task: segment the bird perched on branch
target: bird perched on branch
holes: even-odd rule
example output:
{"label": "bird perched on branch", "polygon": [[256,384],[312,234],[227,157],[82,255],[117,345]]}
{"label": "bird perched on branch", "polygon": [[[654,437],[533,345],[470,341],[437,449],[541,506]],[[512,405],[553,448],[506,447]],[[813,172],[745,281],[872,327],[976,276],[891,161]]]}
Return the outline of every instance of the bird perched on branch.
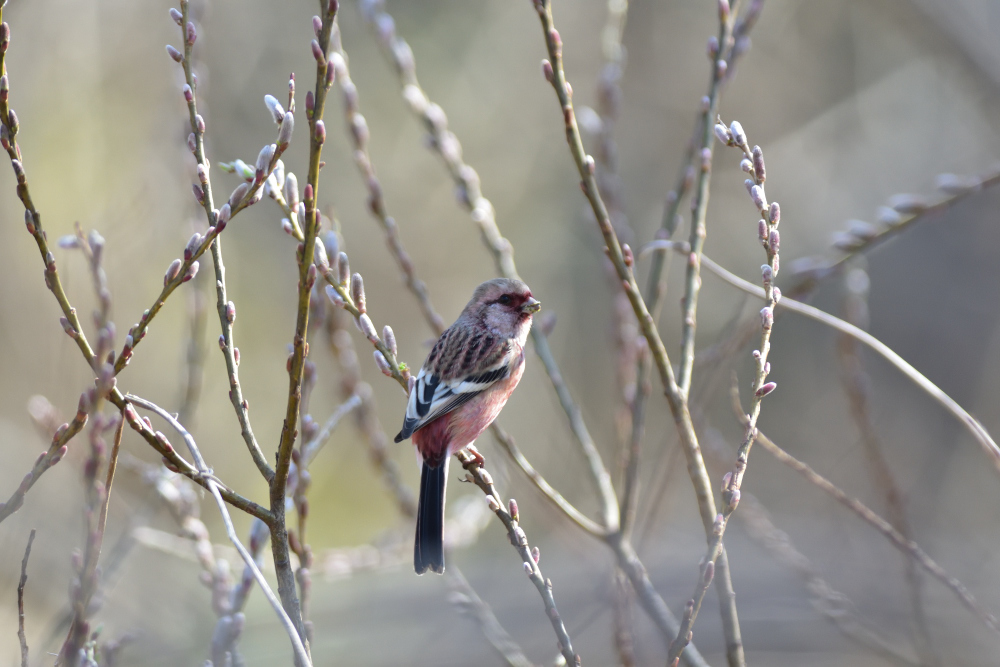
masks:
{"label": "bird perched on branch", "polygon": [[495,420],[522,376],[525,362],[524,345],[535,313],[540,309],[540,302],[533,297],[527,285],[518,280],[499,278],[480,284],[458,319],[439,337],[415,379],[410,392],[403,427],[394,442],[400,442],[411,437],[422,460],[422,469],[414,552],[414,570],[420,575],[429,569],[437,573],[444,572],[443,522],[448,463],[450,455],[468,446]]}

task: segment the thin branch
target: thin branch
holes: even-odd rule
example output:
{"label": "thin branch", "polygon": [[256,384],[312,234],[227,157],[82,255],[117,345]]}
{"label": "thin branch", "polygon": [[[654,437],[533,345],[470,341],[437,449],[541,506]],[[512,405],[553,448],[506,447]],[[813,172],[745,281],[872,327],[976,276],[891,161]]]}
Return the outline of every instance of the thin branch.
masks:
{"label": "thin branch", "polygon": [[[956,418],[970,433],[990,460],[996,470],[1000,475],[1000,448],[982,424],[964,409],[958,403],[885,344],[867,332],[819,309],[783,295],[777,306],[779,310],[786,309],[814,320],[852,337],[876,352]],[[704,266],[727,283],[753,296],[764,298],[763,289],[735,275],[705,256],[702,261]],[[654,241],[646,247],[667,247],[684,254],[688,252],[685,244],[669,241]]]}
{"label": "thin branch", "polygon": [[520,556],[529,579],[535,586],[542,598],[549,619],[557,638],[560,652],[568,665],[580,665],[580,658],[575,652],[554,600],[551,580],[544,578],[538,564],[538,550],[530,547],[523,529],[519,526],[517,506],[512,500],[509,504],[509,510],[499,500],[500,496],[493,484],[491,475],[481,466],[483,457],[466,449],[455,454],[469,475],[469,480],[477,485],[486,495],[490,508],[504,524],[512,544]]}
{"label": "thin branch", "polygon": [[32,528],[29,537],[22,561],[20,578],[17,589],[18,611],[18,635],[21,653],[21,667],[29,667],[29,648],[27,642],[25,631],[24,590],[27,580],[27,566],[36,531]]}
{"label": "thin branch", "polygon": [[[238,352],[233,341],[232,327],[236,309],[227,298],[225,272],[219,235],[234,215],[260,199],[260,190],[287,147],[294,121],[290,111],[284,128],[279,129],[277,143],[267,147],[260,154],[255,172],[249,182],[240,184],[219,211],[215,209],[208,161],[205,151],[205,122],[197,106],[197,79],[193,71],[192,52],[197,33],[194,23],[189,22],[189,3],[185,0],[181,4],[181,17],[178,23],[181,29],[184,46],[181,64],[185,80],[184,96],[187,103],[191,133],[188,139],[188,146],[196,159],[200,185],[194,185],[196,199],[203,206],[209,227],[203,238],[197,234],[188,242],[180,268],[175,272],[184,280],[191,265],[206,249],[211,248],[216,281],[217,309],[222,329],[220,343],[226,362],[230,388],[230,398],[241,427],[241,432],[254,463],[267,482],[273,477],[273,472],[263,454],[250,426],[247,403],[243,397],[238,375]],[[133,348],[144,336],[146,327],[158,311],[173,281],[168,281],[153,307],[144,313],[142,321],[131,332]],[[127,364],[128,358],[123,350],[121,362]]]}
{"label": "thin branch", "polygon": [[[716,513],[712,488],[700,451],[685,395],[678,386],[670,360],[653,318],[646,306],[632,272],[632,252],[625,253],[610,222],[609,215],[599,193],[594,175],[594,158],[585,154],[562,62],[562,40],[554,26],[550,0],[535,0],[534,4],[539,16],[550,60],[543,63],[543,72],[555,91],[561,107],[567,141],[581,180],[581,188],[590,205],[605,242],[605,246],[631,304],[658,370],[672,414],[678,429],[688,462],[688,470],[694,486],[706,537],[712,539]],[[720,594],[724,632],[727,644],[727,656],[731,665],[741,665],[743,661],[742,641],[725,551],[720,558],[719,576],[716,584]]]}
{"label": "thin branch", "polygon": [[[873,487],[882,491],[890,523],[908,540],[912,540],[912,532],[904,507],[902,494],[883,451],[883,447],[872,419],[870,403],[871,393],[870,380],[862,362],[859,342],[842,333],[837,344],[842,369],[841,380],[850,405],[850,411],[860,434],[868,461]],[[922,577],[913,558],[904,556],[904,574],[911,602],[914,644],[923,664],[930,666],[940,665],[941,661],[932,644],[925,610]],[[845,319],[861,329],[868,321],[867,286],[869,282],[867,272],[856,266],[847,274],[844,302]]]}
{"label": "thin branch", "polygon": [[83,429],[89,419],[86,410],[86,403],[82,395],[77,413],[71,422],[64,424],[58,428],[53,436],[50,447],[38,457],[31,470],[27,473],[18,487],[4,504],[0,504],[0,523],[23,506],[25,495],[45,472],[60,461],[67,454],[69,441]]}
{"label": "thin branch", "polygon": [[307,666],[312,664],[295,626],[254,561],[253,557],[242,544],[237,535],[227,508],[219,490],[219,486],[201,454],[196,442],[189,432],[171,415],[155,404],[133,395],[128,395],[129,402],[157,414],[182,436],[195,462],[199,475],[206,480],[208,489],[215,499],[226,528],[227,535],[248,568],[252,571],[254,578],[278,617],[290,639],[298,661]]}
{"label": "thin branch", "polygon": [[689,396],[695,355],[695,339],[697,308],[701,282],[701,260],[706,234],[706,222],[714,144],[712,119],[717,115],[721,84],[725,77],[728,66],[725,57],[730,49],[734,23],[740,0],[735,1],[736,8],[731,10],[729,0],[719,0],[718,5],[719,31],[712,59],[711,78],[707,100],[702,103],[703,115],[698,126],[700,131],[698,157],[698,172],[694,200],[689,242],[691,249],[686,268],[683,302],[683,322],[681,351],[678,375],[678,385],[683,396]]}
{"label": "thin branch", "polygon": [[[892,662],[910,667],[917,667],[920,663],[896,647],[862,619],[851,600],[843,593],[833,588],[821,575],[816,567],[792,542],[788,534],[776,526],[769,512],[753,494],[745,492],[741,496],[739,517],[748,527],[746,535],[801,578],[810,596],[810,602],[813,608],[850,640],[886,658]],[[715,428],[707,427],[702,440],[706,456],[715,466],[729,468],[733,453],[726,445],[722,435]]]}
{"label": "thin branch", "polygon": [[460,612],[473,618],[489,643],[509,667],[533,667],[533,663],[526,657],[521,649],[501,625],[489,605],[482,600],[460,571],[453,566],[449,566],[447,575],[452,591],[448,599]]}
{"label": "thin branch", "polygon": [[[974,614],[988,628],[1000,634],[1000,622],[994,614],[985,609],[959,580],[952,576],[931,558],[928,554],[913,541],[906,538],[888,522],[857,499],[850,496],[834,484],[814,471],[810,466],[796,459],[778,446],[764,434],[758,431],[756,437],[757,442],[774,457],[800,474],[808,481],[828,494],[878,531],[896,548],[919,564],[926,572],[946,586],[970,612]],[[739,405],[739,397],[734,387],[733,394],[734,411]],[[742,409],[739,409],[740,420],[743,421]]]}
{"label": "thin branch", "polygon": [[741,124],[734,121],[728,129],[720,123],[711,129],[726,145],[738,148],[744,156],[740,166],[751,177],[746,182],[754,206],[762,217],[758,224],[758,239],[766,250],[767,263],[762,268],[762,281],[766,305],[761,311],[761,335],[759,349],[754,350],[755,369],[752,404],[742,442],[738,450],[735,465],[723,479],[722,488],[723,508],[716,518],[706,554],[701,566],[695,592],[687,606],[680,631],[670,647],[667,664],[675,664],[684,645],[691,640],[693,626],[708,588],[713,579],[716,563],[722,553],[724,534],[730,518],[740,502],[742,480],[745,474],[763,398],[775,389],[776,383],[766,381],[770,371],[769,357],[774,308],[780,299],[780,291],[773,285],[779,271],[780,235],[778,229],[780,218],[780,208],[777,202],[768,203],[765,196],[766,169],[762,151],[758,145],[751,150]]}

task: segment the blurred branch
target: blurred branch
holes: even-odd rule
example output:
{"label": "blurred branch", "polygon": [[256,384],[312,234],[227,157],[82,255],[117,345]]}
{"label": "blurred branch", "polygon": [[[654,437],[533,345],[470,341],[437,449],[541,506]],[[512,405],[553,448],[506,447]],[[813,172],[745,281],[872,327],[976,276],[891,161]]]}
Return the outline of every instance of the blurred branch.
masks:
{"label": "blurred branch", "polygon": [[331,47],[333,54],[332,61],[337,72],[336,79],[343,95],[345,120],[348,137],[352,143],[354,161],[369,193],[368,204],[369,210],[382,227],[387,246],[401,272],[404,282],[415,298],[425,318],[435,333],[440,335],[447,325],[431,304],[426,285],[416,275],[412,261],[402,245],[397,224],[388,212],[381,185],[376,175],[368,149],[369,132],[367,122],[360,112],[358,91],[350,76],[348,57],[341,43],[339,26],[335,26]]}
{"label": "blurred branch", "polygon": [[83,429],[88,420],[85,395],[81,397],[75,417],[68,423],[64,424],[57,429],[48,450],[39,455],[30,471],[25,475],[20,484],[4,504],[0,504],[0,523],[23,506],[25,495],[44,473],[63,459],[68,450],[68,442]]}
{"label": "blurred branch", "polygon": [[24,594],[24,590],[27,580],[27,566],[36,531],[32,528],[29,537],[22,561],[20,578],[17,588],[18,614],[18,636],[21,654],[21,667],[29,667],[29,649],[26,638],[25,629]]}
{"label": "blurred branch", "polygon": [[[905,512],[902,494],[885,457],[881,441],[876,432],[870,409],[870,379],[864,369],[859,342],[851,336],[841,334],[837,343],[841,366],[841,380],[849,401],[851,413],[860,434],[868,461],[873,487],[882,491],[889,521],[907,541],[912,540],[912,532]],[[923,665],[940,665],[940,659],[932,646],[923,598],[923,582],[914,557],[904,555],[904,574],[910,598],[914,627],[913,640]],[[869,280],[868,275],[863,269],[856,267],[847,272],[845,283],[846,289],[843,300],[845,320],[863,329],[868,322],[868,308],[867,297]]]}
{"label": "blurred branch", "polygon": [[461,613],[471,616],[477,623],[485,638],[509,667],[534,667],[524,654],[521,649],[501,625],[488,604],[483,601],[458,569],[452,566],[448,568],[447,575],[452,592],[449,597],[450,601]]}
{"label": "blurred branch", "polygon": [[912,228],[915,224],[944,212],[960,202],[977,193],[1000,184],[1000,164],[983,173],[966,175],[940,174],[937,178],[937,187],[942,193],[938,198],[909,194],[898,194],[890,198],[886,205],[878,209],[877,224],[856,220],[849,221],[848,229],[834,235],[834,249],[840,252],[841,256],[832,262],[817,258],[804,258],[796,262],[799,268],[795,272],[799,281],[788,290],[790,295],[800,300],[813,291],[823,280],[843,272],[852,258],[869,251],[890,239]]}
{"label": "blurred branch", "polygon": [[[867,332],[843,320],[802,302],[783,296],[777,304],[778,309],[785,309],[805,316],[852,337],[876,352],[920,388],[964,425],[989,458],[995,469],[1000,475],[1000,448],[982,424],[966,411],[953,399],[886,345]],[[760,298],[764,297],[763,289],[740,278],[705,256],[703,260],[704,266],[726,282],[746,293]],[[683,254],[688,253],[686,244],[663,240],[650,243],[643,251],[651,247],[667,247]]]}
{"label": "blurred branch", "polygon": [[[809,594],[812,607],[851,641],[877,653],[895,664],[915,667],[921,664],[897,648],[862,619],[852,601],[843,593],[833,588],[821,575],[814,564],[793,544],[788,534],[776,526],[768,511],[752,493],[744,492],[741,498],[739,516],[747,525],[746,535],[760,546],[779,562],[790,569],[801,578]],[[727,468],[730,464],[732,453],[725,445],[723,437],[715,428],[705,428],[705,436],[702,440],[706,457],[717,466]]]}
{"label": "blurred branch", "polygon": [[[908,539],[890,524],[857,499],[849,496],[837,486],[817,473],[808,465],[796,459],[779,447],[764,434],[758,431],[755,437],[762,446],[777,459],[799,473],[808,481],[828,494],[882,534],[891,544],[905,555],[912,558],[928,573],[943,584],[959,598],[960,602],[987,626],[991,630],[1000,633],[1000,623],[995,616],[981,605],[964,585],[940,566],[914,542]],[[734,387],[732,392],[733,406],[739,416],[740,420],[746,422],[739,404],[738,390]]]}
{"label": "blurred branch", "polygon": [[133,395],[128,395],[128,401],[145,409],[152,411],[163,419],[182,436],[195,462],[199,475],[206,480],[208,489],[215,499],[226,528],[227,535],[248,568],[253,572],[254,578],[278,617],[290,639],[296,654],[296,659],[304,665],[312,665],[295,626],[283,607],[282,602],[277,599],[251,555],[242,544],[237,536],[230,516],[219,490],[219,486],[212,472],[207,466],[193,437],[174,417],[155,404]]}
{"label": "blurred branch", "polygon": [[[101,413],[103,399],[96,391],[90,405],[94,415],[91,421],[91,456],[84,468],[84,478],[87,483],[87,505],[85,511],[87,522],[86,543],[77,572],[77,583],[71,591],[73,615],[68,634],[60,652],[58,662],[72,666],[90,635],[89,617],[93,612],[91,604],[99,584],[98,565],[104,540],[108,508],[125,421],[120,413],[116,423],[112,420],[105,420]],[[108,458],[106,477],[103,486],[97,476],[103,462],[104,442],[101,434],[107,427],[115,427],[115,434],[111,452]]]}

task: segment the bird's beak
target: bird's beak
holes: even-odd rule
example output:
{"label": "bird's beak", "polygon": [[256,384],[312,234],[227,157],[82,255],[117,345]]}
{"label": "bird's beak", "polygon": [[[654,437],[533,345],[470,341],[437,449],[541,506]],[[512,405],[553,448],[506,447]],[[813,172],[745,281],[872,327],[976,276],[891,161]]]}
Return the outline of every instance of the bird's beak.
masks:
{"label": "bird's beak", "polygon": [[541,303],[536,299],[530,296],[528,299],[521,307],[522,312],[526,314],[533,314],[539,311],[541,307]]}

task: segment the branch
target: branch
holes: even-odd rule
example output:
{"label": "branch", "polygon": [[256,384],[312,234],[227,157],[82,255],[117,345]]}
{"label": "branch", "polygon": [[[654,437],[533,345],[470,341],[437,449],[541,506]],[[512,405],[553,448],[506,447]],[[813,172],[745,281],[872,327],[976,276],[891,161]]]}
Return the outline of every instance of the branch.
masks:
{"label": "branch", "polygon": [[683,396],[689,396],[695,355],[695,337],[697,309],[701,283],[701,260],[706,234],[706,219],[710,188],[711,168],[714,144],[712,119],[717,116],[721,83],[725,77],[728,66],[725,56],[729,51],[733,33],[733,27],[740,0],[736,0],[736,10],[731,10],[729,0],[718,0],[719,34],[713,45],[710,41],[709,51],[712,62],[711,79],[707,99],[702,102],[703,115],[699,124],[700,135],[700,149],[697,153],[699,167],[693,208],[689,242],[691,249],[686,268],[683,302],[683,322],[681,352],[679,364],[678,385]]}
{"label": "branch", "polygon": [[[907,540],[911,540],[912,532],[904,507],[902,494],[883,451],[883,446],[873,423],[870,404],[871,389],[870,380],[862,363],[860,345],[853,337],[841,333],[837,342],[841,365],[841,380],[850,405],[850,411],[860,434],[867,458],[873,486],[883,492],[886,509],[890,522]],[[924,602],[923,582],[913,557],[904,557],[904,575],[909,593],[914,626],[913,639],[922,663],[929,666],[940,665],[940,659],[931,643]],[[845,318],[860,328],[866,325],[868,317],[867,286],[869,282],[868,275],[863,269],[856,267],[847,275],[844,303]]]}
{"label": "branch", "polygon": [[[543,61],[543,74],[552,85],[561,106],[567,141],[581,180],[581,188],[590,205],[605,242],[605,247],[633,309],[661,377],[668,403],[678,429],[688,462],[688,471],[693,483],[706,536],[712,538],[716,512],[712,489],[698,445],[686,398],[677,383],[670,360],[655,323],[641,295],[632,270],[633,259],[631,249],[620,244],[598,190],[594,174],[594,159],[585,153],[571,99],[571,90],[563,71],[561,38],[553,23],[550,0],[535,0],[534,4],[539,16],[551,62]],[[727,560],[723,551],[718,581],[728,656],[731,665],[743,664],[742,644]]]}
{"label": "branch", "polygon": [[[316,36],[311,45],[316,64],[315,90],[307,92],[305,105],[310,131],[309,168],[303,198],[305,213],[304,240],[296,250],[299,273],[298,298],[295,331],[292,341],[293,351],[288,361],[289,387],[286,411],[278,447],[274,475],[270,482],[270,501],[273,520],[271,524],[271,544],[278,580],[279,594],[286,611],[293,618],[299,638],[306,639],[289,556],[288,535],[285,520],[287,481],[297,432],[296,428],[302,396],[302,382],[304,366],[308,350],[307,338],[310,307],[310,297],[317,273],[313,260],[317,245],[317,235],[320,219],[317,207],[322,148],[327,136],[323,117],[327,93],[332,84],[335,70],[328,58],[330,37],[337,9],[337,0],[321,3],[321,17],[314,18],[313,25]],[[302,661],[297,657],[296,662],[301,665]]]}
{"label": "branch", "polygon": [[552,581],[544,577],[538,565],[539,555],[538,547],[531,549],[524,531],[519,525],[519,517],[516,503],[512,499],[509,504],[509,512],[499,501],[500,496],[493,484],[491,475],[481,467],[483,457],[466,449],[455,454],[470,477],[468,480],[476,484],[486,495],[490,507],[506,527],[510,540],[522,559],[525,571],[542,598],[549,619],[557,638],[559,650],[568,665],[580,666],[580,659],[574,650],[569,636],[556,606],[552,591]]}
{"label": "branch", "polygon": [[[903,535],[888,522],[858,500],[849,496],[837,486],[817,473],[808,465],[796,459],[779,447],[763,433],[758,432],[756,438],[767,451],[780,461],[798,472],[808,481],[830,495],[887,538],[891,544],[905,555],[912,558],[927,572],[942,583],[958,597],[960,602],[978,618],[991,630],[1000,633],[1000,623],[994,614],[985,609],[965,586],[941,567],[914,542]],[[739,397],[734,389],[733,395],[734,409],[739,405]],[[744,419],[740,410],[740,420]]]}
{"label": "branch", "polygon": [[[255,170],[246,183],[241,183],[220,210],[215,209],[208,162],[204,146],[205,122],[199,112],[197,104],[197,78],[193,72],[192,51],[197,35],[195,25],[189,21],[189,9],[187,0],[182,0],[179,14],[170,13],[181,28],[184,45],[183,56],[169,45],[167,51],[182,67],[185,80],[184,95],[188,107],[191,132],[188,138],[188,146],[196,160],[200,185],[194,185],[195,198],[204,208],[209,229],[203,237],[196,233],[189,241],[184,253],[184,258],[175,272],[183,281],[189,273],[191,264],[207,249],[211,248],[216,281],[217,309],[222,329],[220,345],[225,357],[230,387],[230,398],[241,427],[241,433],[256,466],[265,480],[270,481],[273,473],[257,442],[250,425],[247,404],[243,397],[238,375],[238,352],[233,341],[232,327],[235,316],[235,306],[228,300],[221,242],[218,236],[228,223],[239,211],[259,201],[263,184],[279,163],[281,155],[288,146],[294,126],[294,117],[290,111],[282,116],[276,143],[264,147],[258,157]],[[134,346],[144,337],[146,328],[166,297],[173,281],[166,280],[163,292],[141,321],[130,333]],[[127,363],[128,359],[123,350],[123,362]]]}
{"label": "branch", "polygon": [[752,353],[755,363],[755,375],[753,383],[753,399],[743,439],[732,471],[723,478],[722,489],[723,509],[715,520],[705,559],[700,567],[699,580],[692,598],[688,603],[680,631],[671,645],[668,655],[668,664],[675,664],[684,645],[691,640],[692,629],[708,587],[713,579],[716,562],[722,553],[724,533],[730,517],[738,505],[741,493],[740,487],[747,468],[749,452],[753,444],[762,400],[776,388],[776,383],[766,381],[770,371],[769,356],[774,307],[780,299],[780,290],[773,285],[779,270],[780,235],[778,229],[780,218],[780,208],[777,202],[768,203],[765,196],[766,169],[762,151],[758,145],[750,148],[741,124],[735,121],[727,128],[721,124],[713,126],[714,133],[727,145],[740,149],[744,156],[740,166],[750,177],[746,182],[749,194],[761,218],[758,223],[758,238],[766,251],[767,263],[762,266],[762,281],[766,304],[761,311],[761,336],[759,348]]}
{"label": "branch", "polygon": [[23,506],[25,495],[45,472],[62,460],[68,450],[68,442],[84,428],[88,419],[84,394],[80,400],[77,413],[72,421],[59,427],[53,436],[51,444],[47,451],[41,453],[32,468],[25,476],[21,483],[6,502],[0,505],[0,523]]}
{"label": "branch", "polygon": [[[852,337],[876,352],[926,393],[962,424],[970,433],[991,461],[998,474],[1000,474],[1000,448],[982,424],[964,409],[958,403],[885,344],[867,332],[843,320],[810,305],[783,296],[776,306],[780,309],[786,309],[814,320]],[[763,289],[733,274],[706,256],[703,261],[704,266],[727,283],[746,293],[764,299]],[[684,254],[688,253],[686,244],[669,241],[654,241],[646,247],[667,247]]]}
{"label": "branch", "polygon": [[29,537],[22,561],[20,578],[17,589],[18,611],[18,635],[21,653],[21,667],[29,667],[29,650],[26,638],[25,627],[24,598],[23,600],[24,589],[27,581],[27,574],[26,570],[32,546],[36,532],[33,528],[29,535]]}
{"label": "branch", "polygon": [[295,627],[282,605],[273,592],[255,562],[253,557],[241,543],[236,533],[230,516],[219,490],[219,485],[216,481],[212,472],[207,466],[193,437],[176,419],[157,405],[135,396],[129,395],[129,402],[151,411],[162,418],[182,436],[195,462],[199,475],[206,480],[207,487],[215,499],[226,528],[227,535],[248,568],[252,571],[254,578],[278,617],[291,641],[298,661],[307,666],[312,664]]}

